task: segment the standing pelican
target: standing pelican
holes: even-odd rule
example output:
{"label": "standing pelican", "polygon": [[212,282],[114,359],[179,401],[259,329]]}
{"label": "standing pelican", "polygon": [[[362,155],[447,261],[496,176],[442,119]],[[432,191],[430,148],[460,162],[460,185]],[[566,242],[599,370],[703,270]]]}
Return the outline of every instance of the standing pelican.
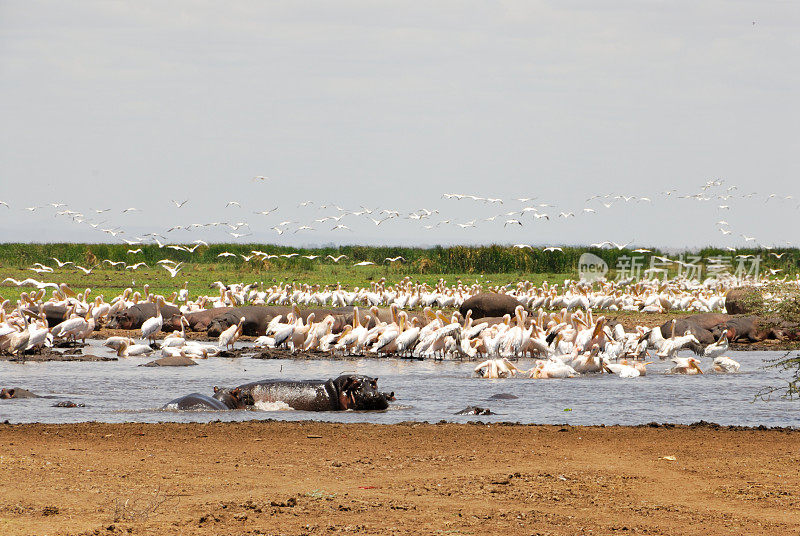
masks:
{"label": "standing pelican", "polygon": [[225,347],[229,349],[232,349],[235,342],[241,335],[244,321],[246,320],[245,317],[241,317],[239,323],[235,325],[232,325],[220,334],[218,340],[218,347],[220,348]]}
{"label": "standing pelican", "polygon": [[148,319],[142,324],[141,331],[141,338],[148,340],[153,344],[155,341],[155,334],[160,331],[163,325],[163,317],[160,309],[161,305],[165,305],[164,298],[158,295],[155,299],[156,309],[156,316]]}
{"label": "standing pelican", "polygon": [[24,327],[21,331],[11,334],[9,338],[8,352],[16,356],[19,352],[24,351],[27,347],[30,337],[29,325],[26,317],[18,307],[18,313],[21,317],[24,325]]}

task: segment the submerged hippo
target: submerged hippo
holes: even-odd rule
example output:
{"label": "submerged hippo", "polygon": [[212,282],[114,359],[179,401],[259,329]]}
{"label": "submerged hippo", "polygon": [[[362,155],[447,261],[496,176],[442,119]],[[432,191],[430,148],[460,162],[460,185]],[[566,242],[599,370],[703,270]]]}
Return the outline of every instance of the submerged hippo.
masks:
{"label": "submerged hippo", "polygon": [[[145,321],[156,316],[156,305],[151,302],[135,304],[134,305],[109,317],[109,321],[106,327],[110,329],[120,329],[129,330],[140,329]],[[173,315],[181,313],[176,306],[165,305],[160,308],[162,318],[171,318]]]}
{"label": "submerged hippo", "polygon": [[454,415],[493,415],[496,414],[488,408],[484,408],[477,406],[469,406],[458,412]]}
{"label": "submerged hippo", "polygon": [[365,410],[383,410],[388,408],[389,402],[394,400],[394,393],[379,392],[377,388],[378,379],[361,375],[347,374],[334,379],[294,381],[278,380],[264,380],[239,386],[243,396],[250,396],[254,402],[284,402],[295,410],[316,411]]}
{"label": "submerged hippo", "polygon": [[3,388],[0,392],[0,399],[25,398],[40,398],[40,396],[33,393],[24,389],[16,388]]}
{"label": "submerged hippo", "polygon": [[168,402],[162,409],[175,410],[222,410],[241,409],[253,404],[252,398],[243,395],[240,389],[226,389],[215,387],[215,392],[213,397],[197,393],[192,393]]}

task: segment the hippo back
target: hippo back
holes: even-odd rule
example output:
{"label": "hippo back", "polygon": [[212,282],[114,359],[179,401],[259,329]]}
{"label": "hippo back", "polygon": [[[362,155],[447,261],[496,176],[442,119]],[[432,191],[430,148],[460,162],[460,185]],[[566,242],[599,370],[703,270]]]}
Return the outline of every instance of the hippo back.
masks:
{"label": "hippo back", "polygon": [[512,296],[496,293],[480,293],[469,298],[463,302],[459,310],[462,316],[466,317],[467,311],[472,310],[472,319],[480,319],[486,317],[501,317],[506,314],[514,315],[516,307],[521,305],[527,310],[524,304]]}
{"label": "hippo back", "polygon": [[226,410],[231,409],[223,402],[214,398],[198,393],[192,393],[176,399],[167,403],[162,409],[169,410],[193,410],[197,411],[208,410]]}
{"label": "hippo back", "polygon": [[335,411],[340,409],[338,393],[332,380],[313,380],[291,381],[266,379],[237,387],[244,393],[248,393],[255,403],[262,402],[284,402],[295,410],[316,411]]}
{"label": "hippo back", "polygon": [[[136,304],[110,316],[107,327],[111,329],[128,329],[126,330],[140,329],[145,321],[156,316],[156,307],[154,303],[148,302]],[[181,312],[178,307],[166,305],[160,308],[162,318],[168,319]]]}

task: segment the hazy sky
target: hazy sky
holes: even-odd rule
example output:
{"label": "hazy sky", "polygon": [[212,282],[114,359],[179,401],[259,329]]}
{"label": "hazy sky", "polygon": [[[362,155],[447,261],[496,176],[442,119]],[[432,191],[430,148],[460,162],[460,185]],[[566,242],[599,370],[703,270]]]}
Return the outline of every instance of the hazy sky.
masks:
{"label": "hazy sky", "polygon": [[[422,3],[365,1],[209,2],[80,1],[50,2],[0,1],[0,201],[0,241],[114,241],[155,232],[182,244],[197,239],[288,244],[375,243],[414,245],[465,243],[587,244],[604,240],[670,247],[800,243],[796,230],[800,219],[800,6],[797,2],[738,1],[463,1]],[[313,222],[342,212],[326,203],[356,212],[361,208],[398,210],[401,216],[376,225],[365,215]],[[236,231],[223,226],[166,232],[171,226],[211,222],[250,223]],[[446,192],[504,199],[504,204],[442,198]],[[714,178],[725,181],[702,192],[711,199],[683,199]],[[505,214],[532,205],[547,218]],[[613,200],[614,195],[647,196],[652,202]],[[420,220],[407,217],[421,208],[440,211]],[[82,213],[77,222],[55,212],[68,209]],[[269,228],[290,220],[282,235]],[[116,239],[102,229],[124,230]],[[253,214],[279,206],[273,215]],[[475,219],[476,228],[456,226]],[[338,223],[352,228],[331,230]],[[226,233],[254,234],[236,238]]]}

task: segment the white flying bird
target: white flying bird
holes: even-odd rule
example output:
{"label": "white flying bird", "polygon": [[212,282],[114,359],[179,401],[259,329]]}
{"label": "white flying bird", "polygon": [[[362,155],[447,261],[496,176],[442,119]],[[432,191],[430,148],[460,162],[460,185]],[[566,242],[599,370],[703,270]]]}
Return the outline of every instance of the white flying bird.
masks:
{"label": "white flying bird", "polygon": [[160,266],[169,272],[172,278],[174,278],[181,269],[182,267],[182,263],[180,263],[174,267],[175,268],[171,267],[164,265],[166,264],[161,264]]}

